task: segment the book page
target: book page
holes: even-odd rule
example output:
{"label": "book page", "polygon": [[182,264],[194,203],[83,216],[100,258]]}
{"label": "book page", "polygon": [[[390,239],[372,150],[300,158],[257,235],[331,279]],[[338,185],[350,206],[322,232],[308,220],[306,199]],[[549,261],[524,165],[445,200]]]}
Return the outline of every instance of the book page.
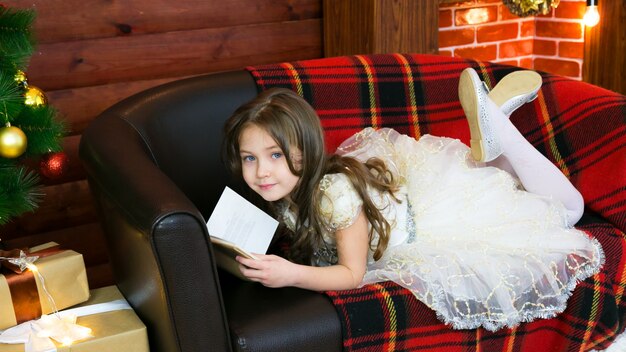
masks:
{"label": "book page", "polygon": [[246,252],[253,253],[265,254],[272,239],[278,225],[278,221],[274,219],[263,211],[228,187],[226,187],[221,196],[207,223],[209,235],[213,237],[217,237],[230,242],[236,245]]}

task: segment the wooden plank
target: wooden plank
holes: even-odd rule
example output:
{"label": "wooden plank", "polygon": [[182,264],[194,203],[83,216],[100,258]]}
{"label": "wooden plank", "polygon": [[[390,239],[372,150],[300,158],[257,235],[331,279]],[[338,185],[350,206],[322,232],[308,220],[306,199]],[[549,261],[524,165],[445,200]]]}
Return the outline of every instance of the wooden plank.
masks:
{"label": "wooden plank", "polygon": [[343,55],[382,53],[419,53],[438,54],[438,34],[439,0],[427,0],[423,1],[405,0],[384,1],[372,0],[323,0],[324,46],[324,56],[329,57]]}
{"label": "wooden plank", "polygon": [[373,20],[376,15],[374,7],[375,0],[345,0],[341,1],[329,0],[323,0],[323,14],[324,56],[329,57],[343,55],[364,54],[373,52],[375,47],[374,22]]}
{"label": "wooden plank", "polygon": [[33,28],[40,43],[49,43],[120,36],[138,35],[165,32],[255,24],[321,18],[321,0],[178,0],[174,2],[167,0],[86,1],[81,0],[12,0],[2,2],[7,6],[21,8],[35,8],[38,16]]}
{"label": "wooden plank", "polygon": [[622,1],[602,1],[597,4],[600,15],[600,21],[595,27],[585,27],[584,58],[582,75],[583,81],[626,95],[626,2]]}
{"label": "wooden plank", "polygon": [[44,197],[36,212],[26,213],[14,219],[0,228],[3,240],[9,240],[19,237],[28,236],[49,231],[55,231],[98,221],[98,216],[95,209],[95,205],[86,180],[79,180],[79,181],[50,186],[43,186]]}
{"label": "wooden plank", "polygon": [[33,57],[28,71],[29,83],[46,90],[64,89],[128,81],[188,75],[239,68],[249,65],[321,57],[321,19],[311,19],[302,21],[176,32],[130,37],[101,39],[40,45],[38,52]]}
{"label": "wooden plank", "polygon": [[149,88],[172,81],[185,78],[190,76],[182,76],[180,77],[170,77],[161,79],[136,81],[132,82],[124,82],[97,86],[50,91],[46,93],[50,105],[59,111],[59,118],[65,121],[68,125],[68,136],[81,134],[91,121],[103,111],[114,104],[123,99],[134,94]]}
{"label": "wooden plank", "polygon": [[88,282],[90,289],[94,289],[107,286],[114,285],[115,283],[110,263],[107,262],[102,264],[90,266],[87,267],[87,274]]}
{"label": "wooden plank", "polygon": [[439,16],[439,0],[427,0],[423,1],[401,0],[390,2],[380,2],[379,6],[379,14],[377,20],[378,30],[377,28],[379,46],[376,53],[411,53],[438,54]]}
{"label": "wooden plank", "polygon": [[89,287],[92,289],[114,284],[112,270],[110,265],[108,253],[104,236],[99,223],[93,223],[65,229],[22,237],[7,241],[2,241],[7,248],[27,248],[52,241],[60,244],[63,248],[70,249],[82,254],[85,262]]}
{"label": "wooden plank", "polygon": [[[82,132],[93,119],[104,110],[123,98],[160,84],[189,77],[184,76],[155,80],[148,80],[99,86],[53,91],[48,94],[49,102],[60,111],[60,118],[67,122],[70,130],[68,134],[62,141],[63,152],[67,155],[69,161],[67,170],[59,177],[50,179],[42,175],[41,183],[45,185],[54,185],[82,180],[87,178],[78,155],[78,149]],[[24,164],[33,170],[41,170],[41,157],[30,160],[26,160]],[[98,100],[93,101],[96,96]]]}
{"label": "wooden plank", "polygon": [[99,223],[94,223],[71,227],[59,230],[38,233],[3,241],[5,244],[6,248],[27,248],[52,241],[60,244],[63,248],[70,249],[82,254],[85,262],[85,266],[97,265],[109,262],[109,257],[106,248],[106,244],[103,232]]}

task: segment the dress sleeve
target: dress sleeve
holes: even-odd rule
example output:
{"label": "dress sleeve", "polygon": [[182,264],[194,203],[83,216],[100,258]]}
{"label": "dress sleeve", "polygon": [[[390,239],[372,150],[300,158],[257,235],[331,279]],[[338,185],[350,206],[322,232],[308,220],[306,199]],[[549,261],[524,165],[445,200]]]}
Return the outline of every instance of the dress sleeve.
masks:
{"label": "dress sleeve", "polygon": [[320,207],[321,214],[326,223],[325,225],[331,233],[344,229],[352,225],[361,211],[362,201],[355,188],[346,175],[340,173],[338,174],[326,174],[320,183],[320,189],[322,192]]}

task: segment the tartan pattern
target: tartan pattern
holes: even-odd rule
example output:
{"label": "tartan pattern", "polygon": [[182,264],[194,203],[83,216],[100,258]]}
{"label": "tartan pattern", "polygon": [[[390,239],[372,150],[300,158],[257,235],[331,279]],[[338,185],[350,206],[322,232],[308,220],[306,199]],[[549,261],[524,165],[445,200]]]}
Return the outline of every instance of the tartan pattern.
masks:
{"label": "tartan pattern", "polygon": [[[543,86],[537,99],[517,110],[510,118],[523,135],[567,175],[585,197],[586,213],[577,226],[600,241],[606,254],[606,264],[600,273],[579,284],[569,301],[566,311],[552,319],[544,319],[522,324],[514,329],[503,329],[493,333],[482,329],[468,330],[454,330],[437,320],[435,313],[420,302],[407,290],[392,282],[380,283],[353,290],[326,292],[336,307],[342,324],[345,351],[414,351],[427,350],[450,351],[583,351],[606,348],[615,337],[624,330],[626,269],[626,97],[598,87],[540,71],[543,78]],[[330,153],[346,138],[366,127],[390,127],[417,138],[425,134],[457,138],[467,144],[469,140],[469,131],[457,94],[460,72],[467,67],[473,67],[490,88],[505,75],[520,68],[493,63],[430,55],[408,54],[377,54],[373,55],[348,56],[248,67],[260,90],[276,87],[284,87],[296,91],[314,107],[320,117],[325,133],[327,149]]]}

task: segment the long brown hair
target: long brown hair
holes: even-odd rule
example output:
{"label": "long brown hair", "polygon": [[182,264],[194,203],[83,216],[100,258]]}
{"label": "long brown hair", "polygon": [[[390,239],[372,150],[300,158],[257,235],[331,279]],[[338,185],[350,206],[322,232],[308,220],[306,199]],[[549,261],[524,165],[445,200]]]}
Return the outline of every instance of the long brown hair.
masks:
{"label": "long brown hair", "polygon": [[[289,254],[289,260],[309,264],[315,247],[323,242],[322,235],[324,221],[319,208],[321,197],[319,184],[323,176],[328,173],[343,173],[348,177],[363,201],[363,210],[371,226],[369,234],[371,248],[375,245],[374,259],[379,259],[387,246],[391,227],[369,197],[367,191],[368,186],[382,192],[389,192],[393,195],[396,188],[394,179],[382,160],[373,158],[364,163],[352,158],[338,155],[325,155],[323,132],[319,118],[313,108],[301,97],[291,90],[280,88],[272,88],[262,92],[254,99],[238,108],[226,122],[224,128],[223,155],[226,164],[233,174],[242,176],[241,159],[239,150],[240,136],[247,127],[254,125],[263,129],[273,138],[284,154],[290,171],[300,178],[291,194],[289,207],[296,215],[295,231]],[[292,148],[297,148],[301,155],[296,166],[292,157]],[[372,243],[374,231],[379,235],[378,243]],[[276,211],[273,204],[269,205]]]}

